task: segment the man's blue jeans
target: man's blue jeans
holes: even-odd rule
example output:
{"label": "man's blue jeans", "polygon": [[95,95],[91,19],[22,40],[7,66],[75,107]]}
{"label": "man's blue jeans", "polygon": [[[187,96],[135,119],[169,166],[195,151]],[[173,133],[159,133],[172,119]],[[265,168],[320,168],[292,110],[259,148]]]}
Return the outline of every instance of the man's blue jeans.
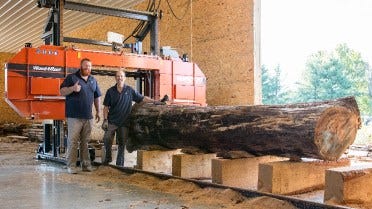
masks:
{"label": "man's blue jeans", "polygon": [[113,139],[115,135],[115,131],[116,133],[116,137],[118,145],[118,150],[116,164],[118,166],[124,166],[124,152],[127,136],[127,128],[123,126],[119,127],[113,124],[109,123],[107,131],[105,131],[103,139],[105,150],[105,158],[101,160],[103,164],[107,164],[111,162],[112,160],[112,147]]}

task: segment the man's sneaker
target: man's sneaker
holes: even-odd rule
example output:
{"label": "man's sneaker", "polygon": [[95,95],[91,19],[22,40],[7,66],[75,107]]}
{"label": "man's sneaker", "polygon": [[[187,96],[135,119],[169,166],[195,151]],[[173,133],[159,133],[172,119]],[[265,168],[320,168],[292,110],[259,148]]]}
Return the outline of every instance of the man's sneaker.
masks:
{"label": "man's sneaker", "polygon": [[83,166],[82,169],[83,171],[88,172],[92,172],[94,170],[92,166]]}
{"label": "man's sneaker", "polygon": [[67,170],[69,174],[77,174],[78,172],[78,168],[76,167],[68,167]]}

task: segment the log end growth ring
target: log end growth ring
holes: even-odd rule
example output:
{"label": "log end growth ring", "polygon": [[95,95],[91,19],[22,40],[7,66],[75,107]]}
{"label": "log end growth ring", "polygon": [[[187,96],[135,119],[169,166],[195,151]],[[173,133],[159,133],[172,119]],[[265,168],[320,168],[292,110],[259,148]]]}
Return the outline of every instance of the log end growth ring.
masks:
{"label": "log end growth ring", "polygon": [[348,109],[344,107],[337,106],[335,107],[331,107],[325,110],[321,115],[316,125],[314,139],[316,145],[319,149],[319,153],[321,157],[325,160],[335,161],[340,158],[347,148],[350,145],[354,142],[359,125],[360,119],[358,115]]}

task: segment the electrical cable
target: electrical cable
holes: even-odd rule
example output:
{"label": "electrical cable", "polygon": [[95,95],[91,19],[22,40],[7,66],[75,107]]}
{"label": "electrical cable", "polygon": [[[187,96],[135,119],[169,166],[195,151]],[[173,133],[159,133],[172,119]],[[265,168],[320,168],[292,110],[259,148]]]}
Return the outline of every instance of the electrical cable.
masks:
{"label": "electrical cable", "polygon": [[159,11],[158,10],[161,4],[161,0],[159,0],[158,6],[157,6],[155,11]]}
{"label": "electrical cable", "polygon": [[[138,36],[145,27],[146,29],[147,22],[145,21],[140,21],[139,23],[128,37],[124,39],[123,43],[129,39],[131,37],[138,37]],[[149,0],[148,2],[146,11],[147,11],[151,12],[156,11],[160,6],[161,0],[159,0],[159,2],[158,7],[154,11],[154,9],[156,6],[156,0]]]}
{"label": "electrical cable", "polygon": [[177,15],[176,15],[169,2],[169,0],[166,0],[166,1],[171,12],[174,17],[178,20],[182,20],[185,16],[187,12],[190,7],[191,1],[193,0],[189,0],[188,3],[187,7],[184,13],[180,19]]}

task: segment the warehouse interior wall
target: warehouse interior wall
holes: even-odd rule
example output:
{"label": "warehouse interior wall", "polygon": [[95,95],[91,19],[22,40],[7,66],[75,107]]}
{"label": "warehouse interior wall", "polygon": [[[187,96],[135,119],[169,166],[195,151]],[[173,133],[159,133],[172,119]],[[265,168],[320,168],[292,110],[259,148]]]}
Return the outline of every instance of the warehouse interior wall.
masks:
{"label": "warehouse interior wall", "polygon": [[253,76],[254,80],[254,104],[257,105],[261,105],[262,103],[262,82],[261,61],[261,0],[254,0],[254,9],[253,13],[254,17],[253,25],[254,29],[254,74]]}
{"label": "warehouse interior wall", "polygon": [[210,105],[241,105],[254,104],[254,59],[253,14],[253,0],[221,1],[196,1],[194,5],[193,25],[193,60],[197,63],[207,76],[207,103]]}

